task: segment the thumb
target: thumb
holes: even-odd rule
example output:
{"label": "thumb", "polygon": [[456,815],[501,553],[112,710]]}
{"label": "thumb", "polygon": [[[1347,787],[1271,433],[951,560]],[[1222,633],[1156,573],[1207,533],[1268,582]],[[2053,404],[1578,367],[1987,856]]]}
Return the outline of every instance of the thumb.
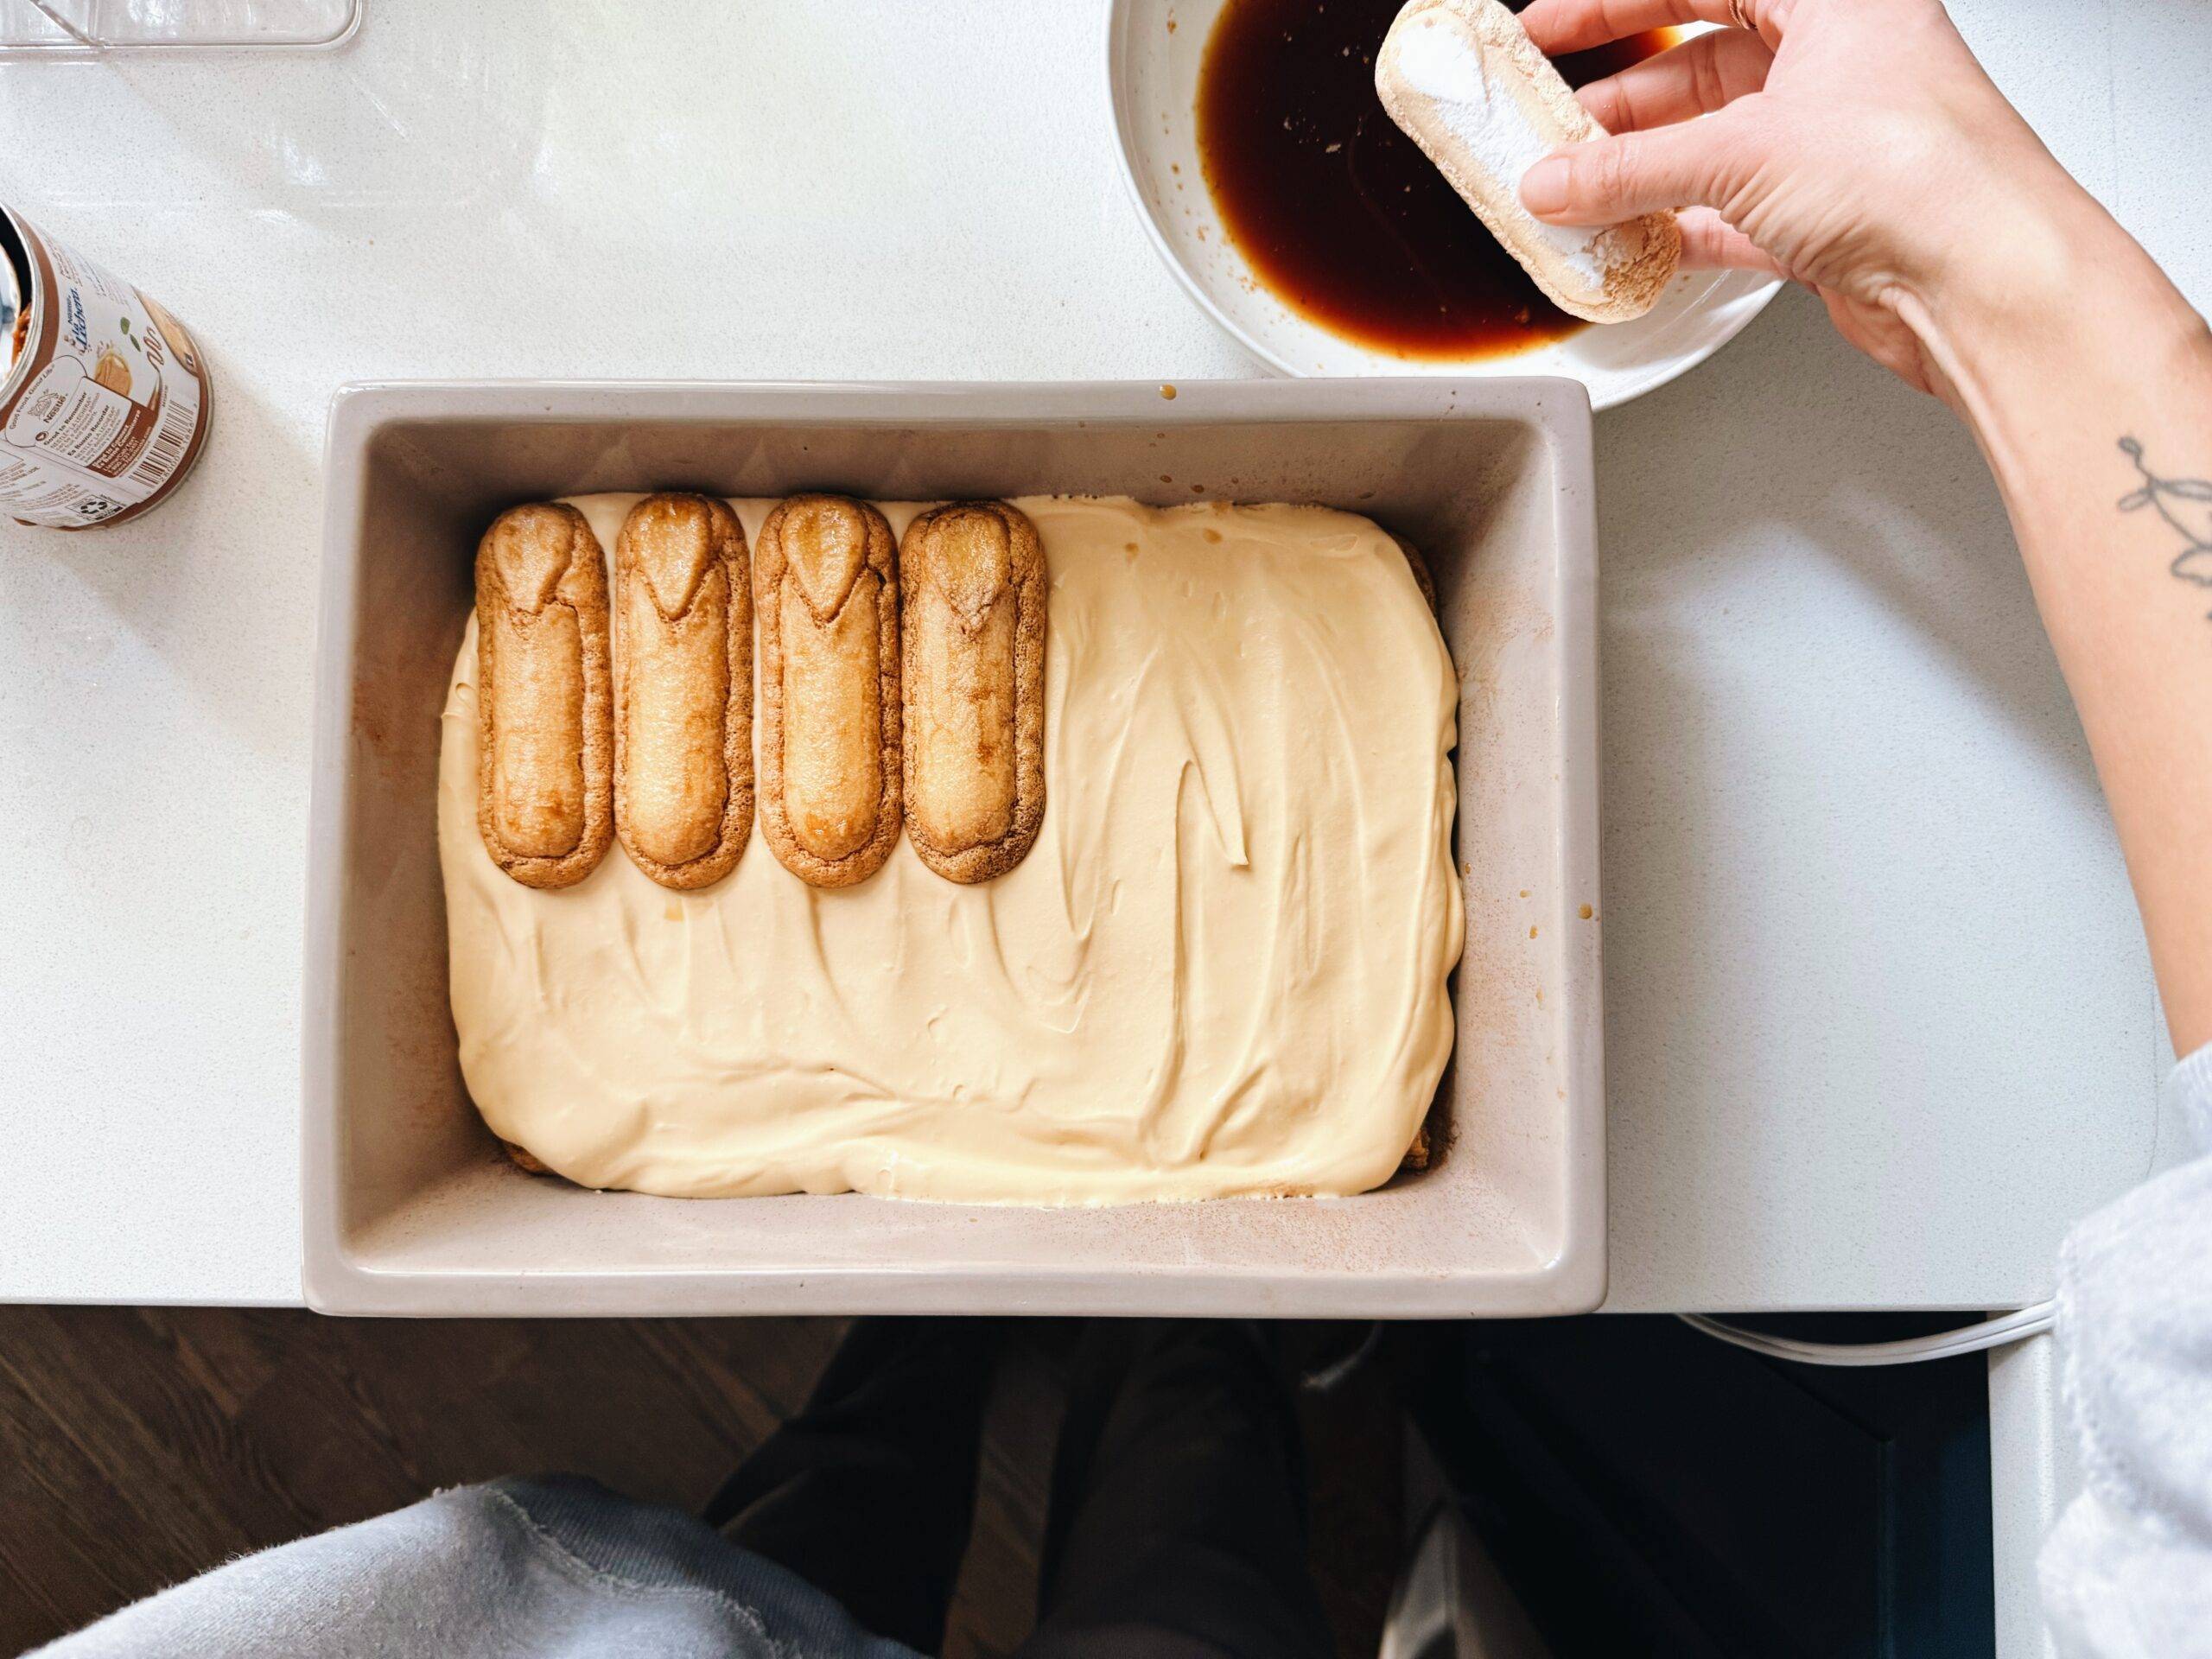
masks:
{"label": "thumb", "polygon": [[1719,207],[1732,192],[1741,145],[1732,142],[1733,124],[1725,111],[1699,120],[1614,137],[1602,137],[1556,151],[1530,168],[1521,182],[1522,202],[1539,219],[1566,225],[1610,226],[1646,213],[1694,205]]}

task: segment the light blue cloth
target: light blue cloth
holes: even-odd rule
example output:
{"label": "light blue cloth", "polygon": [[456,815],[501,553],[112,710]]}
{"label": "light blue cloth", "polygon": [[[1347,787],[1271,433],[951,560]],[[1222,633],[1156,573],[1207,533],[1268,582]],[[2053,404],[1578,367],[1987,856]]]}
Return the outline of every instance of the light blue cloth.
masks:
{"label": "light blue cloth", "polygon": [[2059,1267],[2059,1332],[2064,1391],[2081,1453],[2084,1488],[2046,1541],[2039,1563],[2047,1622],[2061,1654],[2097,1659],[2202,1659],[2212,1655],[2212,1046],[2179,1065],[2166,1087],[2198,1154],[2086,1219],[2067,1239]]}
{"label": "light blue cloth", "polygon": [[38,1651],[52,1659],[147,1659],[188,1655],[204,1659],[489,1659],[495,1655],[563,1659],[914,1659],[912,1649],[864,1633],[835,1601],[779,1566],[738,1548],[695,1518],[665,1507],[633,1503],[582,1478],[552,1478],[448,1490],[404,1510],[238,1560],[124,1610]]}

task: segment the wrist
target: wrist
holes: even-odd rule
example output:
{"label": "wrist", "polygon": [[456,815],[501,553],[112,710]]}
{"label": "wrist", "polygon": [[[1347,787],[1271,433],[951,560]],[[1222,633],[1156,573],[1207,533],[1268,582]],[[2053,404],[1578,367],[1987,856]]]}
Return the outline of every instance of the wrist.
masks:
{"label": "wrist", "polygon": [[1950,398],[1987,443],[2008,416],[2063,420],[2069,393],[2113,374],[2134,381],[2204,350],[2205,324],[2147,253],[2085,192],[2068,180],[2065,192],[2002,215],[2003,233],[1971,239],[1973,259],[1922,284],[1899,283],[1891,302],[1950,385]]}

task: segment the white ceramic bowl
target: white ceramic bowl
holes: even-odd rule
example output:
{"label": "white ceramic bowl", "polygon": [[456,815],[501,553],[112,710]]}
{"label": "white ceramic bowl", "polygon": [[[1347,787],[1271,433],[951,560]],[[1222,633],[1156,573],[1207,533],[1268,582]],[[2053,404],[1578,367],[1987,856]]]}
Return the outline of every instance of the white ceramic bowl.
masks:
{"label": "white ceramic bowl", "polygon": [[1557,375],[1581,381],[1597,410],[1614,406],[1668,382],[1713,353],[1765,306],[1779,283],[1749,273],[1683,272],[1649,314],[1631,322],[1586,328],[1564,340],[1508,354],[1454,359],[1404,357],[1345,338],[1295,312],[1258,277],[1227,232],[1203,179],[1197,146],[1195,105],[1200,67],[1212,26],[1226,0],[1108,0],[1107,74],[1122,170],[1144,224],[1160,253],[1201,308],[1252,353],[1283,373],[1298,376],[1440,375],[1452,377]]}

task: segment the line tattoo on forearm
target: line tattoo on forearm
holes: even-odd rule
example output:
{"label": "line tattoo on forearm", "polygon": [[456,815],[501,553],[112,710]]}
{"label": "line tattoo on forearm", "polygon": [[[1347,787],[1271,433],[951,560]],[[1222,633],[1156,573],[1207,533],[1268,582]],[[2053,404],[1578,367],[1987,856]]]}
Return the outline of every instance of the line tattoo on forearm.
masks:
{"label": "line tattoo on forearm", "polygon": [[2204,588],[2212,588],[2212,480],[2199,479],[2167,479],[2158,476],[2145,464],[2143,445],[2132,435],[2120,437],[2118,447],[2126,454],[2142,480],[2139,486],[2120,498],[2116,505],[2124,512],[2152,508],[2182,540],[2184,545],[2168,567],[2174,578]]}

